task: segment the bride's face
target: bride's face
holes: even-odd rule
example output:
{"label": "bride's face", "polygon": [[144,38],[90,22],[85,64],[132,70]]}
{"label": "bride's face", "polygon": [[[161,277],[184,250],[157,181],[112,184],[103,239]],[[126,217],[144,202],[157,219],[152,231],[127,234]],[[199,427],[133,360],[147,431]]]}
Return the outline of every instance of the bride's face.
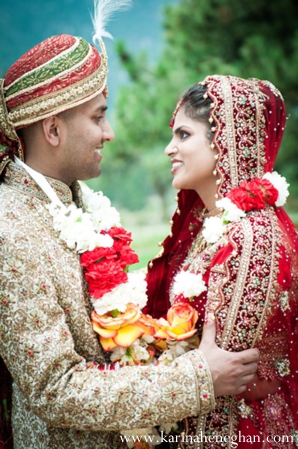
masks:
{"label": "bride's face", "polygon": [[199,195],[204,195],[204,191],[214,187],[216,182],[216,178],[213,173],[216,164],[215,157],[215,152],[211,149],[209,141],[207,137],[208,130],[206,125],[186,116],[183,107],[178,110],[174,123],[172,140],[166,148],[165,153],[171,158],[173,179],[173,187],[177,189],[189,189],[196,190]]}

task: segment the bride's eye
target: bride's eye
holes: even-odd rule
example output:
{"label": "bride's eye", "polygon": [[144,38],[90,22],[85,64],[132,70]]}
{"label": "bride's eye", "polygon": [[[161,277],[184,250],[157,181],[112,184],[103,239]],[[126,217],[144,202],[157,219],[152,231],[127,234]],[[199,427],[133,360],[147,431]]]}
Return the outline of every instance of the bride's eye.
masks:
{"label": "bride's eye", "polygon": [[187,138],[190,134],[187,132],[183,130],[180,131],[180,136],[182,140]]}

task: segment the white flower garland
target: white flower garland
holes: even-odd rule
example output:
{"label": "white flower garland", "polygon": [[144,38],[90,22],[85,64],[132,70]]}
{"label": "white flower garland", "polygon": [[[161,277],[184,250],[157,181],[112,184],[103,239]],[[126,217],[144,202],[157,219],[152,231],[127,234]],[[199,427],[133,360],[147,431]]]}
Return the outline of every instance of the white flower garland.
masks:
{"label": "white flower garland", "polygon": [[[216,243],[226,232],[228,223],[238,221],[246,216],[245,212],[234,204],[230,198],[225,197],[216,202],[216,207],[222,209],[223,213],[221,217],[211,217],[205,218],[203,225],[202,234],[207,243],[210,244]],[[186,271],[181,271],[175,276],[173,286],[173,293],[175,296],[182,295],[191,301],[193,297],[199,296],[204,291],[207,289],[202,277],[201,273],[194,273]],[[284,177],[280,176],[277,172],[270,173],[268,172],[262,178],[268,180],[278,192],[278,197],[275,203],[277,207],[284,205],[289,194],[288,189],[289,185]],[[166,354],[163,355],[166,359]]]}
{"label": "white flower garland", "polygon": [[276,171],[274,172],[266,172],[262,179],[266,179],[271,182],[278,192],[278,198],[275,204],[277,206],[275,207],[280,207],[284,205],[289,194],[288,188],[291,184],[287,183],[286,178],[281,176]]}
{"label": "white flower garland", "polygon": [[111,206],[110,200],[104,196],[102,192],[94,192],[85,184],[81,182],[80,186],[82,190],[82,198],[86,213],[73,202],[70,206],[66,207],[61,203],[53,202],[47,206],[53,218],[53,223],[54,229],[60,233],[60,238],[65,241],[68,247],[76,250],[80,253],[87,251],[91,251],[97,247],[112,247],[113,243],[113,239],[108,235],[99,234],[104,231],[112,227],[116,227],[121,226],[120,221],[120,216],[117,210]]}
{"label": "white flower garland", "polygon": [[[83,202],[86,212],[84,212],[73,203],[68,207],[52,202],[48,207],[54,222],[54,229],[60,232],[60,238],[65,241],[68,247],[76,250],[80,253],[87,251],[91,251],[97,247],[103,247],[107,248],[113,246],[113,239],[108,235],[99,234],[101,231],[105,231],[113,227],[117,227],[121,226],[119,213],[111,204],[110,200],[100,192],[95,192],[89,188],[86,184],[80,182]],[[128,273],[128,281],[117,286],[110,292],[105,294],[98,300],[91,298],[93,306],[99,316],[116,309],[123,313],[128,303],[132,303],[139,306],[142,309],[146,304],[148,299],[146,291],[147,289],[147,284],[145,280],[145,273],[140,271],[136,272]]]}
{"label": "white flower garland", "polygon": [[179,295],[183,294],[184,298],[191,298],[197,296],[199,296],[202,292],[206,290],[206,286],[202,278],[201,273],[196,274],[186,271],[180,271],[174,278],[173,291],[174,295]]}

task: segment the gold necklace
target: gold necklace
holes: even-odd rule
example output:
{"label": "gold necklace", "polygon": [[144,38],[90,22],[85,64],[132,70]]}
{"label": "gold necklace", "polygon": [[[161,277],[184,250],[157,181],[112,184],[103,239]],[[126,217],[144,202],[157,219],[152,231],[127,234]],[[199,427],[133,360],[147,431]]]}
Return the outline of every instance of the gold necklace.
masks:
{"label": "gold necklace", "polygon": [[206,248],[207,244],[207,243],[204,237],[203,236],[202,231],[200,231],[192,243],[190,253],[192,253],[192,256],[195,257]]}
{"label": "gold necklace", "polygon": [[202,222],[205,218],[212,217],[220,215],[225,211],[223,210],[225,209],[216,207],[209,211],[205,208],[202,212],[201,214],[202,220]]}

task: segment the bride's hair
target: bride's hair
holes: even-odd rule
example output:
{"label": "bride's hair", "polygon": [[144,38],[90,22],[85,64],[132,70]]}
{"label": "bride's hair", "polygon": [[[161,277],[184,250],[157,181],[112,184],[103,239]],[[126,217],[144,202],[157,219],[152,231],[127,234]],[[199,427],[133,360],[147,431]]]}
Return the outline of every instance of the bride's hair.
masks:
{"label": "bride's hair", "polygon": [[188,117],[194,120],[201,122],[205,124],[207,128],[207,139],[211,142],[213,134],[211,130],[211,126],[209,121],[210,115],[210,106],[212,101],[207,95],[207,86],[203,86],[200,84],[194,84],[187,89],[183,94],[181,100],[181,105],[183,105],[185,114]]}

